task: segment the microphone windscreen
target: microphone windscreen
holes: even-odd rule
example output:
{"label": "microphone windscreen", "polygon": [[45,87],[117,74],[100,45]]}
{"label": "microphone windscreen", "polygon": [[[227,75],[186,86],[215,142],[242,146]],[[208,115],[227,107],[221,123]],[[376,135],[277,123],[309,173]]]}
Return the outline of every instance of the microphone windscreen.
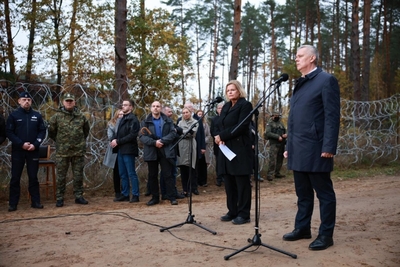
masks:
{"label": "microphone windscreen", "polygon": [[289,76],[287,73],[283,73],[281,76],[283,82],[288,80]]}

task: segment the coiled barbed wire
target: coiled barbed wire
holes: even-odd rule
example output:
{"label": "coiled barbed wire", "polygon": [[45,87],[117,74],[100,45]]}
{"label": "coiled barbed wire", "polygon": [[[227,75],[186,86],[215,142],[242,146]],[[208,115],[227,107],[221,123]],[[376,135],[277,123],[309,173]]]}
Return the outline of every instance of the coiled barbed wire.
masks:
{"label": "coiled barbed wire", "polygon": [[[87,142],[87,150],[84,171],[84,182],[87,190],[94,190],[102,186],[112,176],[109,168],[105,167],[102,163],[108,143],[106,132],[107,123],[120,103],[114,103],[111,97],[111,90],[106,90],[102,88],[88,87],[77,84],[62,87],[51,84],[43,84],[13,83],[0,80],[0,98],[2,111],[6,118],[18,105],[18,96],[21,91],[27,91],[33,96],[32,108],[40,112],[47,122],[59,107],[59,100],[64,92],[68,91],[75,95],[77,105],[89,120],[91,129]],[[335,162],[339,162],[343,166],[367,161],[372,165],[380,159],[389,162],[397,160],[400,150],[399,123],[400,111],[399,101],[400,95],[394,95],[389,98],[376,101],[367,101],[363,102],[341,99],[341,124],[338,148]],[[154,89],[149,89],[138,83],[127,84],[128,94],[136,100],[135,113],[139,113],[137,118],[142,119],[149,110],[150,103],[142,104],[148,97],[154,93]],[[3,188],[7,187],[10,179],[11,163],[10,155],[11,149],[11,143],[7,140],[0,148],[0,184]],[[259,171],[263,170],[267,163],[269,147],[268,141],[263,139],[263,133],[259,133]],[[147,166],[143,160],[143,152],[140,147],[139,156],[136,160],[136,169],[138,173],[147,173]],[[210,155],[211,163],[208,167],[210,171],[215,171],[215,161],[211,142],[207,150]],[[46,137],[43,144],[51,144],[54,148],[54,142]],[[170,99],[162,92],[160,100]],[[136,94],[140,88],[142,93],[145,88],[144,94]],[[287,118],[287,114],[283,114],[283,122]],[[176,103],[166,103],[177,107]],[[121,103],[122,98],[118,98]]]}

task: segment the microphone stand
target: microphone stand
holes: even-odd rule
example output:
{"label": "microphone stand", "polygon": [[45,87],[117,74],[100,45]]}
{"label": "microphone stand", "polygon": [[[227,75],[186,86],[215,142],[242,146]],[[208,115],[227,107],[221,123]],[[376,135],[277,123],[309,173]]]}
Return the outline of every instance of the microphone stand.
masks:
{"label": "microphone stand", "polygon": [[[188,215],[185,221],[168,227],[164,227],[160,229],[160,232],[163,232],[172,228],[179,227],[185,224],[192,224],[197,226],[215,235],[217,234],[217,232],[209,229],[204,226],[197,223],[194,219],[195,215],[192,214],[192,157],[193,159],[192,152],[192,148],[193,137],[194,136],[190,137],[189,159],[189,165],[190,163],[189,170],[189,188],[188,192],[189,196],[189,202],[188,204],[189,208]],[[175,148],[176,144],[177,146],[181,140],[185,138],[192,129],[198,124],[200,120],[202,120],[207,113],[208,113],[215,103],[209,103],[211,104],[207,105],[211,107],[194,123],[191,126],[187,132],[183,134],[171,148],[171,150]]]}
{"label": "microphone stand", "polygon": [[[260,183],[259,179],[255,179],[255,234],[251,240],[249,237],[248,242],[249,244],[238,250],[224,257],[225,260],[227,260],[231,257],[253,246],[258,246],[256,247],[262,246],[281,253],[289,256],[295,259],[297,258],[297,255],[287,252],[269,245],[262,243],[261,239],[261,235],[259,232],[259,187]],[[248,118],[254,114],[255,116],[255,160],[254,165],[255,163],[255,170],[254,177],[258,177],[259,172],[258,170],[259,166],[258,161],[258,114],[259,116],[258,108],[262,106],[263,102],[276,90],[280,87],[280,82],[275,82],[277,83],[272,84],[268,89],[275,85],[275,88],[265,97],[265,90],[263,96],[257,104],[256,106],[240,124],[236,128],[232,130],[232,133],[236,131]]]}

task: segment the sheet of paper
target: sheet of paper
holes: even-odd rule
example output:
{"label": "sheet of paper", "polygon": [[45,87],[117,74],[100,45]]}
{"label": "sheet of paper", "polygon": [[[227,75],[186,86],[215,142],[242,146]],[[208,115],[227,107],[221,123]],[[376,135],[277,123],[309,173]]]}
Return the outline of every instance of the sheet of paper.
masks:
{"label": "sheet of paper", "polygon": [[231,161],[236,155],[236,154],[229,149],[226,145],[222,144],[220,145],[219,146],[219,147],[223,154]]}

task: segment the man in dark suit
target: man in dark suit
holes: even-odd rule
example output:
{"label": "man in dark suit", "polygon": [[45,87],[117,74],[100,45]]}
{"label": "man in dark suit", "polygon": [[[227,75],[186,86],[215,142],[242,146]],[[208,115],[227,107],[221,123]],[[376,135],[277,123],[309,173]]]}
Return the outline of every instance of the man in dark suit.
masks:
{"label": "man in dark suit", "polygon": [[288,159],[287,168],[293,170],[298,209],[295,220],[295,229],[282,237],[286,241],[292,241],[311,238],[311,220],[314,204],[314,190],[319,200],[320,215],[321,221],[318,236],[308,247],[312,250],[323,250],[333,245],[333,236],[336,214],[336,198],[330,174],[333,169],[333,158],[336,153],[340,121],[340,90],[336,78],[317,67],[318,59],[318,52],[314,46],[304,45],[298,49],[296,56],[296,66],[303,76],[297,80],[290,102],[290,111],[288,121],[288,132],[287,149],[284,154]]}

